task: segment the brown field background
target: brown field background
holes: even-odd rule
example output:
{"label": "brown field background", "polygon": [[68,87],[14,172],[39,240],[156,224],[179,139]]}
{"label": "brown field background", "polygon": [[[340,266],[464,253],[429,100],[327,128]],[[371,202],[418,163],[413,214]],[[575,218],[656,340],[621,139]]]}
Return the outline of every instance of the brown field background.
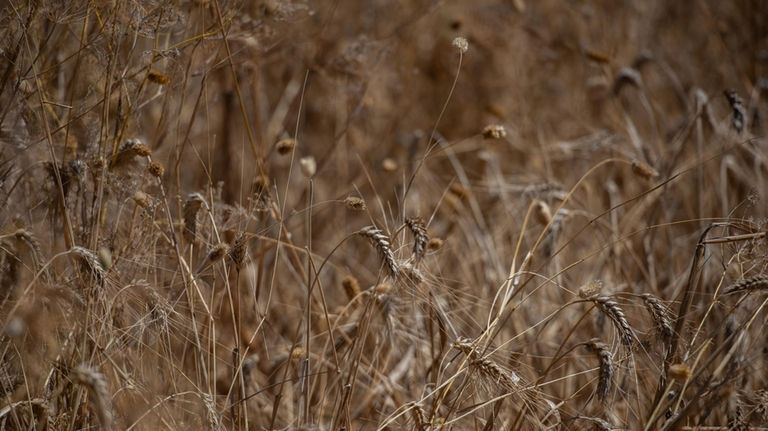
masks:
{"label": "brown field background", "polygon": [[768,7],[763,1],[347,0],[308,1],[146,0],[5,0],[0,11],[0,429],[51,430],[113,429],[352,430],[606,430],[757,429],[768,422],[766,307],[768,247],[766,235],[768,42]]}

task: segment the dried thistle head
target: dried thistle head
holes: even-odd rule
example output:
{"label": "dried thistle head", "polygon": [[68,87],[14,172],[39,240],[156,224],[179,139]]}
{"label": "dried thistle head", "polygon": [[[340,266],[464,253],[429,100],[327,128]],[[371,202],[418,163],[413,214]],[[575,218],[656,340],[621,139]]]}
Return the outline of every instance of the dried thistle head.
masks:
{"label": "dried thistle head", "polygon": [[170,77],[162,72],[155,70],[151,70],[147,76],[148,81],[160,85],[167,85],[170,81]]}
{"label": "dried thistle head", "polygon": [[502,125],[495,124],[486,126],[482,131],[483,138],[488,139],[493,139],[497,140],[505,138],[507,135],[506,128]]}
{"label": "dried thistle head", "polygon": [[670,365],[669,370],[669,376],[673,379],[681,381],[685,381],[689,379],[692,375],[692,371],[688,365],[683,363],[678,363]]}
{"label": "dried thistle head", "polygon": [[342,280],[342,286],[346,294],[348,299],[351,300],[360,294],[361,290],[359,283],[356,277],[350,275],[346,275]]}
{"label": "dried thistle head", "polygon": [[444,244],[444,240],[440,238],[434,237],[435,238],[430,238],[430,239],[427,245],[427,249],[430,251],[436,251],[442,248]]}
{"label": "dried thistle head", "polygon": [[275,148],[278,154],[282,155],[286,155],[291,153],[295,147],[297,143],[295,139],[291,138],[282,139],[276,143]]}
{"label": "dried thistle head", "polygon": [[145,193],[141,191],[136,191],[132,197],[133,200],[136,204],[138,206],[145,209],[150,207],[150,196]]}
{"label": "dried thistle head", "polygon": [[353,196],[349,196],[345,198],[344,202],[347,208],[357,211],[365,211],[367,208],[365,201],[361,198]]}
{"label": "dried thistle head", "polygon": [[245,234],[240,234],[233,243],[228,252],[228,257],[234,264],[238,270],[241,269],[244,262],[246,258],[247,252],[247,238]]}
{"label": "dried thistle head", "polygon": [[129,165],[136,157],[145,157],[151,155],[151,151],[148,146],[138,139],[127,139],[120,147],[117,153],[110,163],[110,169],[115,169]]}
{"label": "dried thistle head", "polygon": [[254,209],[261,212],[269,210],[270,194],[269,192],[270,182],[269,178],[263,175],[257,175],[253,180],[251,186],[251,199],[254,205]]}
{"label": "dried thistle head", "polygon": [[219,243],[210,250],[206,258],[206,261],[208,264],[212,264],[221,260],[227,255],[230,249],[227,243]]}
{"label": "dried thistle head", "polygon": [[154,160],[149,163],[149,164],[147,168],[148,172],[153,176],[157,178],[162,178],[164,174],[164,168],[162,164],[159,162]]}
{"label": "dried thistle head", "polygon": [[579,288],[578,294],[580,298],[586,299],[599,294],[603,287],[603,284],[601,280],[591,280]]}
{"label": "dried thistle head", "polygon": [[397,163],[394,159],[390,158],[385,158],[382,162],[381,167],[382,165],[382,169],[386,172],[393,172],[397,170],[398,169],[398,165]]}
{"label": "dried thistle head", "polygon": [[299,160],[302,173],[308,178],[310,178],[314,176],[316,172],[317,168],[317,164],[314,157],[308,156],[309,157],[304,157]]}
{"label": "dried thistle head", "polygon": [[659,176],[659,173],[652,167],[648,164],[642,161],[638,160],[634,160],[631,162],[631,166],[633,173],[645,180],[650,180]]}
{"label": "dried thistle head", "polygon": [[306,356],[307,352],[305,348],[301,346],[295,346],[290,352],[290,360],[293,362],[298,361],[300,360]]}
{"label": "dried thistle head", "polygon": [[462,37],[457,37],[453,39],[452,44],[460,53],[461,54],[463,54],[467,52],[469,47],[469,44],[466,38]]}
{"label": "dried thistle head", "polygon": [[545,226],[549,225],[552,220],[552,214],[549,206],[543,201],[538,199],[534,201],[533,215],[534,213],[535,218],[540,225]]}

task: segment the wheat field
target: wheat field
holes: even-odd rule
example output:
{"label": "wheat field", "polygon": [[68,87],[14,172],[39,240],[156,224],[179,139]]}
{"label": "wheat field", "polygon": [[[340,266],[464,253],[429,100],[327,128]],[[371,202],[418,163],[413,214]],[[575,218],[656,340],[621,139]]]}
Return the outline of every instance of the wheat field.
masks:
{"label": "wheat field", "polygon": [[768,82],[768,4],[759,0],[591,0],[25,0],[3,0],[0,11],[0,430],[747,430],[768,427],[768,237],[768,142],[765,138]]}

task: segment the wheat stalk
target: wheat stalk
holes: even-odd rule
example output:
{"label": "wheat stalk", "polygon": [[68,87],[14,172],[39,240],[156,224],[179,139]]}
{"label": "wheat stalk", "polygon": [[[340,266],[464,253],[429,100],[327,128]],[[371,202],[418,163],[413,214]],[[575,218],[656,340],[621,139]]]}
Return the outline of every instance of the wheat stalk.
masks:
{"label": "wheat stalk", "polygon": [[599,309],[611,320],[619,333],[623,344],[628,347],[631,347],[633,343],[633,332],[624,312],[617,302],[610,297],[601,295],[591,296],[590,301],[596,304]]}
{"label": "wheat stalk", "polygon": [[764,290],[768,290],[768,276],[764,275],[759,275],[740,280],[724,290],[724,294],[731,294],[743,292],[751,292]]}
{"label": "wheat stalk", "polygon": [[399,268],[390,245],[389,238],[379,229],[374,226],[368,226],[358,231],[358,234],[368,239],[377,250],[387,269],[390,276],[396,278],[399,272]]}
{"label": "wheat stalk", "polygon": [[607,398],[609,394],[611,384],[614,374],[613,356],[607,344],[603,343],[598,339],[593,339],[584,343],[585,347],[598,358],[600,366],[597,394],[599,399],[604,402]]}
{"label": "wheat stalk", "polygon": [[490,381],[508,390],[511,390],[519,386],[521,379],[517,373],[508,371],[503,368],[496,362],[487,356],[481,356],[477,351],[471,339],[462,337],[458,339],[453,343],[453,347],[465,354],[469,361],[470,366],[478,371],[478,373]]}
{"label": "wheat stalk", "polygon": [[86,387],[91,400],[95,406],[99,420],[103,429],[110,429],[112,424],[112,415],[111,398],[105,376],[96,369],[84,364],[74,368],[73,374],[75,382]]}
{"label": "wheat stalk", "polygon": [[406,218],[405,223],[414,236],[413,255],[414,261],[418,263],[424,256],[429,242],[429,238],[424,221],[418,217],[416,218]]}

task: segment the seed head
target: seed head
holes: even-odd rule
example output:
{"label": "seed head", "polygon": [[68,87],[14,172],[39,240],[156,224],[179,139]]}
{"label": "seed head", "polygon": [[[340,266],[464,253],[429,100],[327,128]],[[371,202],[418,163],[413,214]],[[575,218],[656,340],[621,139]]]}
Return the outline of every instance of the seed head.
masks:
{"label": "seed head", "polygon": [[155,83],[161,85],[167,85],[170,81],[170,77],[161,72],[155,70],[151,70],[147,76],[147,78],[150,82]]}
{"label": "seed head", "polygon": [[507,134],[506,130],[503,125],[493,124],[495,125],[489,125],[484,128],[482,132],[482,136],[486,139],[494,139],[496,140],[506,138]]}
{"label": "seed head", "polygon": [[160,162],[152,160],[154,161],[151,161],[147,168],[149,173],[153,176],[157,178],[161,178],[164,174],[164,168],[163,166]]}
{"label": "seed head", "polygon": [[642,161],[637,160],[633,160],[631,166],[634,173],[639,176],[646,180],[650,180],[659,176],[659,173],[652,167],[648,164]]}
{"label": "seed head", "polygon": [[344,201],[345,205],[349,208],[356,211],[365,211],[367,208],[365,201],[361,198],[353,196],[348,196]]}
{"label": "seed head", "polygon": [[292,152],[296,145],[296,140],[291,138],[286,138],[277,142],[276,147],[276,151],[281,155],[286,155]]}
{"label": "seed head", "polygon": [[316,162],[314,157],[310,156],[299,159],[301,160],[299,161],[302,173],[308,178],[310,178],[314,176],[316,172],[317,166]]}
{"label": "seed head", "polygon": [[463,37],[457,37],[453,39],[452,45],[462,54],[466,53],[468,51],[469,45],[467,39]]}

